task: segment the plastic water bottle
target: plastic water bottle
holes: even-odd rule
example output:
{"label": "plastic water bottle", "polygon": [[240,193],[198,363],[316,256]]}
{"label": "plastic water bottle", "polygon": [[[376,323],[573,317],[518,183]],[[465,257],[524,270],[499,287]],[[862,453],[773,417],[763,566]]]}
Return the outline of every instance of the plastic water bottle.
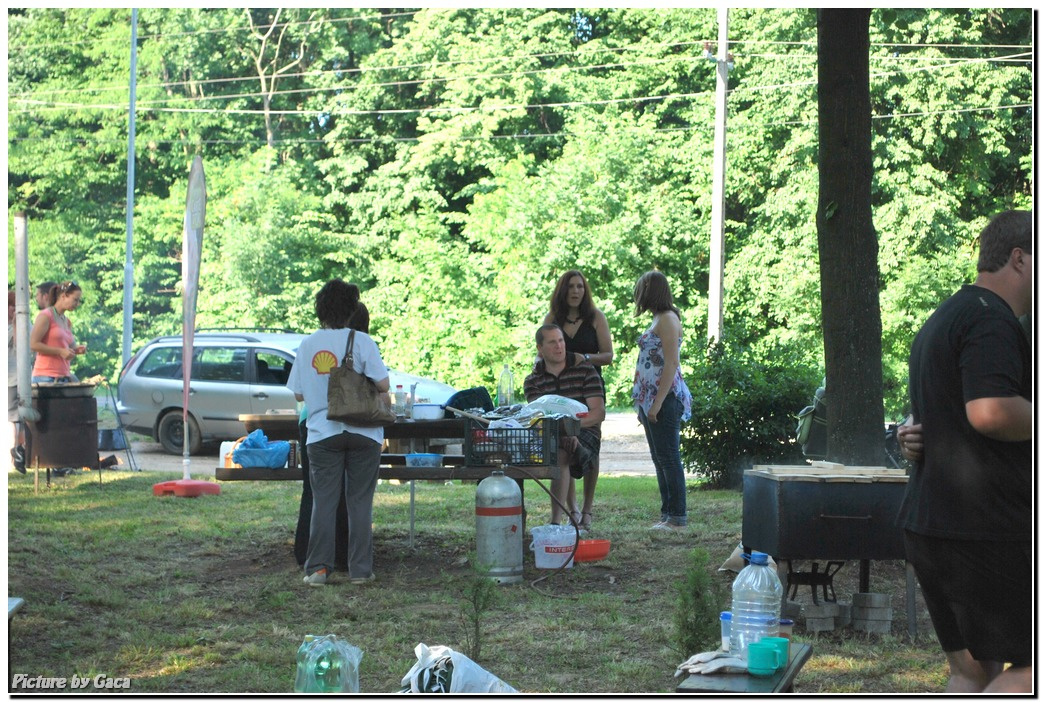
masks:
{"label": "plastic water bottle", "polygon": [[505,364],[499,379],[497,390],[497,406],[501,407],[513,405],[513,376],[509,364]]}
{"label": "plastic water bottle", "polygon": [[405,416],[406,405],[405,394],[402,384],[397,384],[395,390],[393,400],[395,414],[400,417]]}
{"label": "plastic water bottle", "polygon": [[323,636],[306,635],[297,655],[297,678],[294,687],[295,692],[311,693],[344,692],[348,680],[345,676],[347,672],[346,667],[348,663],[344,658],[343,653],[337,643],[336,634]]}
{"label": "plastic water bottle", "polygon": [[313,691],[322,693],[343,691],[342,669],[344,662],[340,653],[334,646],[330,645],[318,656],[314,666],[314,675],[316,687]]}
{"label": "plastic water bottle", "polygon": [[768,566],[768,555],[754,551],[751,556],[743,555],[750,563],[737,575],[732,588],[732,608],[731,654],[740,658],[747,659],[747,646],[763,637],[778,635],[783,589],[777,574]]}
{"label": "plastic water bottle", "polygon": [[297,660],[296,675],[294,687],[294,692],[304,692],[308,691],[306,681],[307,677],[306,675],[307,655],[315,639],[315,635],[306,634],[297,652]]}

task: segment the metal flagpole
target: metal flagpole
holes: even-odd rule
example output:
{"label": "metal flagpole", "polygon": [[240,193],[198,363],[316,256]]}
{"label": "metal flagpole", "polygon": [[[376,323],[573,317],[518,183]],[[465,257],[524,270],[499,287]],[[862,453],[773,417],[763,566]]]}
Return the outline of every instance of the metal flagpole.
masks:
{"label": "metal flagpole", "polygon": [[192,497],[204,494],[220,495],[220,486],[213,482],[190,479],[190,453],[191,437],[189,429],[189,406],[196,306],[198,294],[202,239],[205,219],[206,189],[202,158],[196,154],[192,162],[189,175],[187,199],[183,227],[182,272],[183,328],[182,366],[183,372],[183,452],[183,476],[181,480],[159,483],[153,486],[153,494],[157,496],[173,495],[183,497]]}
{"label": "metal flagpole", "polygon": [[184,240],[182,254],[183,343],[182,359],[183,377],[183,448],[184,480],[189,480],[190,450],[189,417],[190,385],[193,355],[195,316],[198,291],[206,202],[206,189],[202,158],[197,155],[192,162],[189,176],[187,200],[184,224]]}
{"label": "metal flagpole", "polygon": [[126,243],[124,274],[122,360],[122,365],[126,365],[130,358],[132,343],[133,287],[133,219],[135,176],[136,99],[137,30],[137,9],[133,7],[131,22],[130,84],[129,111],[129,124],[127,178]]}

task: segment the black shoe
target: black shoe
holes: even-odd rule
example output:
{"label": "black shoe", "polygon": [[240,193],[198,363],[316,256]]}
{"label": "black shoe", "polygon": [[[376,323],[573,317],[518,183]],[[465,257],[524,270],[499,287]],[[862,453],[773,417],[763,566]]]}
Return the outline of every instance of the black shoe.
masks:
{"label": "black shoe", "polygon": [[116,455],[112,455],[108,457],[99,461],[98,469],[113,468],[118,465],[119,461],[118,457]]}
{"label": "black shoe", "polygon": [[24,446],[17,446],[11,449],[11,454],[14,466],[19,473],[26,474],[25,463],[25,451]]}

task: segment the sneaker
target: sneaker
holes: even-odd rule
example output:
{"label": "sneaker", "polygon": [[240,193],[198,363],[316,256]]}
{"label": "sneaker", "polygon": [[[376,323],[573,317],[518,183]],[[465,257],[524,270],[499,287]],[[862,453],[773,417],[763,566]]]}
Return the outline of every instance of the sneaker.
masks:
{"label": "sneaker", "polygon": [[353,585],[365,585],[374,582],[376,579],[375,573],[371,573],[368,577],[349,578],[349,583]]}
{"label": "sneaker", "polygon": [[652,530],[679,531],[686,531],[686,525],[679,525],[675,524],[665,521],[658,523],[651,527]]}
{"label": "sneaker", "polygon": [[22,474],[26,474],[25,463],[25,447],[20,445],[11,449],[11,455],[13,460],[13,464],[16,470]]}
{"label": "sneaker", "polygon": [[321,568],[303,578],[304,583],[311,586],[323,586],[326,584],[328,576],[328,572],[326,568]]}

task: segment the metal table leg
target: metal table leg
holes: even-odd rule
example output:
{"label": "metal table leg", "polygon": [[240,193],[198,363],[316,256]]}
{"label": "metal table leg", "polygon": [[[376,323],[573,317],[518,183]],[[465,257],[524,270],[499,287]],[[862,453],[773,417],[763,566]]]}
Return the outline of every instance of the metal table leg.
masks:
{"label": "metal table leg", "polygon": [[[410,520],[409,543],[409,547],[411,550],[414,546],[415,503],[415,480],[410,481]],[[410,449],[410,453],[416,453],[415,448],[415,439],[410,437],[409,441]]]}
{"label": "metal table leg", "polygon": [[912,639],[917,639],[916,602],[916,590],[915,575],[913,567],[910,562],[905,561],[905,591],[908,633]]}
{"label": "metal table leg", "polygon": [[415,480],[410,481],[410,521],[409,544],[410,550],[414,545],[414,535],[415,513]]}

